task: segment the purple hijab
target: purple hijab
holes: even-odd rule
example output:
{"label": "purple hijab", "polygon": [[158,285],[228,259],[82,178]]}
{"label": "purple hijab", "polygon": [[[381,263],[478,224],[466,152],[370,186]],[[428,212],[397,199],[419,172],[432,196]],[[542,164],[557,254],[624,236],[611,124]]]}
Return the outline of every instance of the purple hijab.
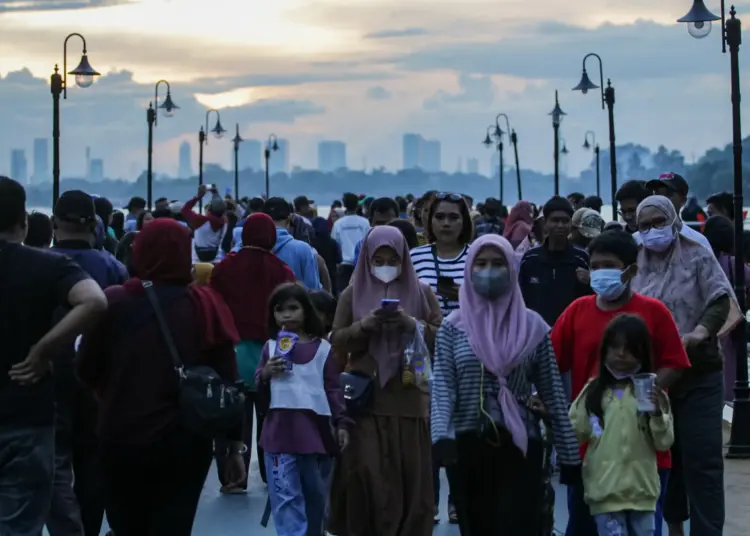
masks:
{"label": "purple hijab", "polygon": [[[380,307],[382,298],[398,299],[404,312],[418,321],[427,320],[430,310],[423,285],[419,280],[412,264],[407,244],[400,230],[391,226],[377,226],[370,231],[363,243],[358,262],[352,275],[353,307],[353,320],[358,321]],[[378,372],[381,386],[385,386],[388,381],[394,377],[401,366],[406,339],[400,328],[384,326],[380,335],[371,337],[368,349],[378,365]],[[372,275],[371,271],[373,254],[381,247],[387,247],[393,249],[401,259],[401,272],[397,279],[387,285]]]}
{"label": "purple hijab", "polygon": [[[447,321],[465,332],[472,350],[485,368],[498,378],[500,385],[498,400],[502,409],[505,422],[514,442],[525,455],[528,447],[528,437],[517,401],[507,386],[507,377],[543,340],[551,329],[540,315],[526,307],[518,282],[518,272],[512,247],[508,240],[498,235],[488,234],[479,238],[470,246],[465,265],[464,283],[459,290],[459,308],[448,316]],[[494,300],[490,300],[478,294],[471,283],[472,270],[477,254],[486,247],[494,248],[504,254],[510,273],[510,287],[507,292]]]}

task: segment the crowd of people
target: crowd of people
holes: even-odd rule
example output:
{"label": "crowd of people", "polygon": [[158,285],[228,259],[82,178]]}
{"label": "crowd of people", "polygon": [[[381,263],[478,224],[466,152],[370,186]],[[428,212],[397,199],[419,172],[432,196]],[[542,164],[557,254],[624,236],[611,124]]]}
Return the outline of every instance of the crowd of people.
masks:
{"label": "crowd of people", "polygon": [[[322,218],[308,197],[234,200],[202,185],[187,202],[133,198],[121,212],[106,199],[78,191],[63,192],[50,216],[27,212],[24,187],[9,178],[0,178],[0,370],[0,536],[39,536],[46,525],[50,536],[99,536],[105,515],[113,536],[190,535],[207,474],[215,464],[223,494],[245,493],[254,456],[267,489],[275,530],[279,536],[428,536],[439,521],[441,493],[462,536],[550,536],[555,529],[553,471],[567,488],[568,536],[661,536],[664,521],[671,536],[682,536],[687,520],[694,536],[720,536],[724,525],[722,408],[732,397],[735,368],[734,338],[745,322],[733,290],[733,211],[729,194],[711,196],[707,215],[689,196],[689,184],[679,175],[667,173],[652,181],[629,180],[616,192],[618,219],[605,223],[600,198],[575,193],[537,205],[522,199],[509,210],[493,197],[479,203],[461,193],[437,192],[378,199],[346,192]],[[449,490],[440,490],[440,470],[445,468]]]}

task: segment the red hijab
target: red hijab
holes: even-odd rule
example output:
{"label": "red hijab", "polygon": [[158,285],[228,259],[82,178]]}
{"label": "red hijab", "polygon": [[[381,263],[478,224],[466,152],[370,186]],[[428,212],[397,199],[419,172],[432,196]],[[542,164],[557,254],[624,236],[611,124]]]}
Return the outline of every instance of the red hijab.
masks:
{"label": "red hijab", "polygon": [[207,286],[192,285],[192,249],[190,233],[187,228],[172,219],[159,218],[147,225],[137,235],[133,245],[132,261],[137,277],[127,281],[124,285],[125,291],[137,295],[143,295],[142,281],[152,281],[155,285],[162,284],[189,287],[189,295],[200,315],[199,325],[205,330],[203,341],[207,347],[231,341],[234,345],[239,340],[231,312],[220,295]]}
{"label": "red hijab", "polygon": [[242,247],[238,252],[230,254],[214,268],[211,278],[211,285],[225,300],[231,311],[241,339],[263,341],[268,340],[267,325],[267,308],[270,295],[277,286],[283,283],[296,281],[294,274],[288,266],[271,252],[276,242],[276,228],[272,219],[264,213],[256,213],[249,216],[243,226],[242,235]]}

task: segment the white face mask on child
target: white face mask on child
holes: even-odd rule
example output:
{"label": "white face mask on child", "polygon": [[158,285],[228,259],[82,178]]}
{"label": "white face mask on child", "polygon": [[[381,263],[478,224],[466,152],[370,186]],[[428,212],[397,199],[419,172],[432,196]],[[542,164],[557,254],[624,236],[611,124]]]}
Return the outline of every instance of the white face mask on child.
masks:
{"label": "white face mask on child", "polygon": [[374,266],[371,270],[372,275],[383,283],[387,284],[395,280],[400,274],[400,266]]}
{"label": "white face mask on child", "polygon": [[609,367],[610,366],[605,365],[607,369],[614,378],[619,381],[622,380],[630,379],[637,374],[640,370],[642,366],[639,365],[629,372],[624,372],[616,371]]}

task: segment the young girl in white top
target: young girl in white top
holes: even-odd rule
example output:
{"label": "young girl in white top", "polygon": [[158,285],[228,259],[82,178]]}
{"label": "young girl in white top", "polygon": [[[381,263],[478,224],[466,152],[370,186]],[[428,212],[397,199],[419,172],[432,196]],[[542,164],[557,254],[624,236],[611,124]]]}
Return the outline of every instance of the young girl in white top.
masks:
{"label": "young girl in white top", "polygon": [[268,331],[271,337],[264,347],[256,374],[257,394],[268,401],[269,410],[265,418],[260,443],[264,451],[269,494],[275,528],[279,536],[323,535],[334,456],[348,445],[348,421],[344,415],[345,403],[339,384],[340,369],[332,355],[331,346],[325,339],[324,329],[305,289],[297,284],[290,283],[277,287],[269,301]]}

